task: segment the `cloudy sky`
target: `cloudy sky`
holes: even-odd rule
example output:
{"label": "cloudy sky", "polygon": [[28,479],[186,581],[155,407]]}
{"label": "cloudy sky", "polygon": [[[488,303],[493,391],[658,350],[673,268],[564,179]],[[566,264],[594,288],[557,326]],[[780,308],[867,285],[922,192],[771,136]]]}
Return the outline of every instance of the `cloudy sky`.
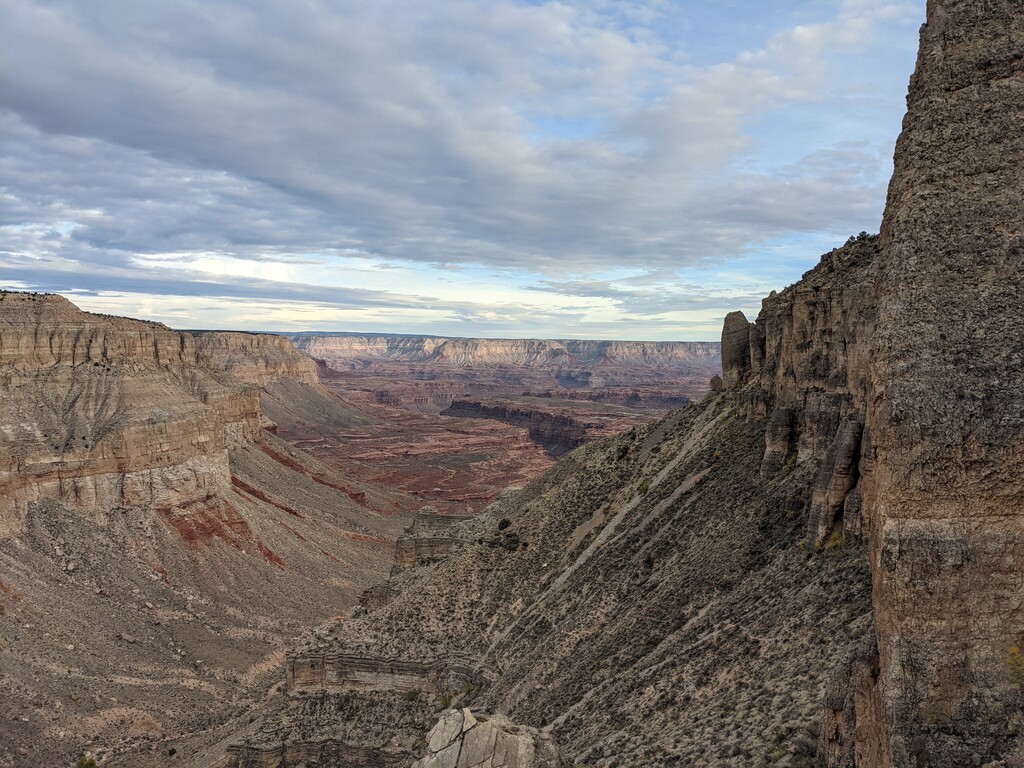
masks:
{"label": "cloudy sky", "polygon": [[726,312],[739,307],[755,315],[763,294],[797,280],[825,252],[860,230],[877,231],[926,0],[316,0],[2,0],[0,15],[0,287],[60,292],[88,310],[147,317],[181,328],[310,329],[473,335],[645,339],[713,339]]}

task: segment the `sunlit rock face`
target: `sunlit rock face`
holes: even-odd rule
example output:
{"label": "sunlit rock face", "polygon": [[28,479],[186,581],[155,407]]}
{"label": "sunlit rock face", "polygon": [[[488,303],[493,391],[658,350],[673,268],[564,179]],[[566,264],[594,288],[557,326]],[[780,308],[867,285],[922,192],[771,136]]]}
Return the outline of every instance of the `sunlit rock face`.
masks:
{"label": "sunlit rock face", "polygon": [[261,426],[258,390],[200,363],[195,338],[153,323],[86,314],[59,296],[0,293],[0,367],[4,396],[1,407],[0,534],[18,532],[30,501],[49,498],[88,514],[119,505],[148,504],[171,507],[216,497],[231,487],[226,454],[231,445],[254,439]]}
{"label": "sunlit rock face", "polygon": [[427,755],[413,764],[413,768],[522,768],[569,768],[572,764],[561,752],[552,738],[536,729],[518,726],[503,716],[476,714],[466,709],[445,711],[428,736]]}

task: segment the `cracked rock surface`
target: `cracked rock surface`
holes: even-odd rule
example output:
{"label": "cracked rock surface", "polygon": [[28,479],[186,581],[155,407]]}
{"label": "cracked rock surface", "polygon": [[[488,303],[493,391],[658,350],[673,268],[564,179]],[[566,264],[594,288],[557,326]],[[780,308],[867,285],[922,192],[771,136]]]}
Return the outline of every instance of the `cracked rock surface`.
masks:
{"label": "cracked rock surface", "polygon": [[427,754],[415,763],[413,768],[567,768],[571,764],[556,745],[552,737],[540,730],[516,725],[507,718],[499,715],[474,715],[469,708],[446,710],[428,736]]}

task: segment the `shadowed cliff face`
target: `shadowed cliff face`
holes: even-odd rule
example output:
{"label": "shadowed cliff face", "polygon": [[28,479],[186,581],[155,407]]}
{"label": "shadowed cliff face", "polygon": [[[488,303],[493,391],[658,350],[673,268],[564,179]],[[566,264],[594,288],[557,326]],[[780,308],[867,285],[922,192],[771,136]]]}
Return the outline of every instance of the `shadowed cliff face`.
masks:
{"label": "shadowed cliff face", "polygon": [[553,413],[547,413],[541,410],[502,404],[488,405],[476,402],[460,400],[455,402],[440,415],[455,417],[493,419],[517,426],[526,427],[531,440],[544,448],[549,455],[556,458],[583,444],[588,425],[568,415]]}
{"label": "shadowed cliff face", "polygon": [[931,0],[901,136],[882,231],[883,257],[877,283],[878,323],[870,374],[871,390],[863,455],[864,507],[870,530],[880,677],[876,687],[886,718],[863,739],[879,765],[972,765],[978,756],[1008,755],[1022,704],[1020,652],[1024,638],[1024,362],[1024,286],[1024,4],[1010,0]]}

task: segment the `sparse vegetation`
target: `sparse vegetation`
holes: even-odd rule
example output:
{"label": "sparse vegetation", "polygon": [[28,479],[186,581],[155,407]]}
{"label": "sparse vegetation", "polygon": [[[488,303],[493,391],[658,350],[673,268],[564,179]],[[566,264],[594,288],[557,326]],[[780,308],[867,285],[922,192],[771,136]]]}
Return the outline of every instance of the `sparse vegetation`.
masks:
{"label": "sparse vegetation", "polygon": [[1019,686],[1024,687],[1024,653],[1019,646],[1015,645],[1010,649],[1008,657],[1008,665],[1010,669],[1011,679]]}
{"label": "sparse vegetation", "polygon": [[845,535],[840,531],[833,531],[826,541],[824,545],[825,548],[830,550],[842,547],[845,543]]}

